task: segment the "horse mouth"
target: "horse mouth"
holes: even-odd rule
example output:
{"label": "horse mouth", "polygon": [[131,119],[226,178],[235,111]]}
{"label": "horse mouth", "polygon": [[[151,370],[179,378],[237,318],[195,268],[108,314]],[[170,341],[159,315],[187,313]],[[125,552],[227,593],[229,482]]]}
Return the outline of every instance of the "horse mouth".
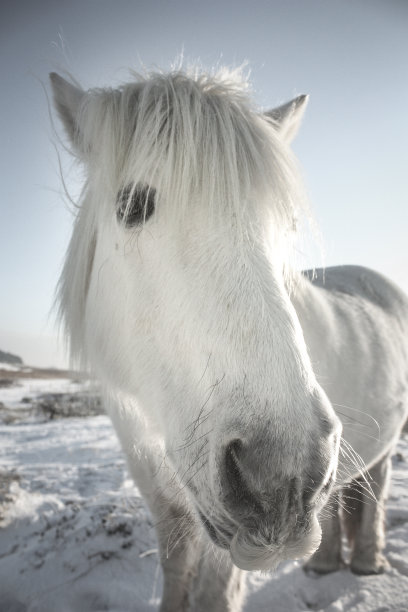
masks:
{"label": "horse mouth", "polygon": [[243,525],[237,527],[233,530],[212,521],[200,511],[198,513],[202,523],[213,544],[222,549],[229,551],[234,565],[243,570],[274,570],[282,561],[300,559],[310,555],[318,548],[321,538],[321,530],[317,521],[316,512],[309,514],[299,521],[294,529],[288,529],[288,524],[282,532],[277,531],[270,525],[259,525],[251,527]]}

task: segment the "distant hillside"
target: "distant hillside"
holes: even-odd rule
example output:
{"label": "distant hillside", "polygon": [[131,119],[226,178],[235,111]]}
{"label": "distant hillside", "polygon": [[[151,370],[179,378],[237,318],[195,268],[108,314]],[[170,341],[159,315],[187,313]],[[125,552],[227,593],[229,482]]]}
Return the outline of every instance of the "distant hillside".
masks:
{"label": "distant hillside", "polygon": [[0,350],[0,363],[5,363],[15,365],[22,365],[23,361],[20,357],[7,352],[4,352]]}

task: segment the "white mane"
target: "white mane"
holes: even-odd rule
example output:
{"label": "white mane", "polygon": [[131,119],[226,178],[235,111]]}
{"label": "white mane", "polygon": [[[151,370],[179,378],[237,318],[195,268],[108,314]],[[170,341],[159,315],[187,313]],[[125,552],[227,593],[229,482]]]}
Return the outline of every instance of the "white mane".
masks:
{"label": "white mane", "polygon": [[79,355],[82,344],[81,332],[86,293],[99,223],[111,215],[119,192],[129,184],[146,183],[154,187],[158,195],[155,215],[167,214],[171,223],[181,223],[193,206],[201,207],[210,223],[227,213],[235,220],[238,239],[245,242],[254,229],[260,236],[259,226],[269,219],[273,228],[274,252],[279,252],[288,273],[296,220],[306,209],[304,196],[293,156],[278,134],[275,123],[257,108],[248,95],[248,83],[240,71],[228,71],[224,69],[213,75],[186,73],[179,71],[168,74],[150,73],[146,76],[135,75],[136,80],[117,89],[91,89],[84,95],[77,120],[76,145],[85,164],[88,176],[58,292],[61,318],[64,322],[73,355]]}

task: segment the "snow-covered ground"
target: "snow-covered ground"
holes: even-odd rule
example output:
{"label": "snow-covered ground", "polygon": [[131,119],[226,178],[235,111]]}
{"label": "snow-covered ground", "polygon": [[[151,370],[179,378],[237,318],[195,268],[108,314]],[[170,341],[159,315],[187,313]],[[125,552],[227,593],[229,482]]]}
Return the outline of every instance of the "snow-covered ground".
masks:
{"label": "snow-covered ground", "polygon": [[[109,419],[104,415],[82,418],[48,418],[34,409],[35,398],[44,393],[72,393],[83,391],[84,385],[67,380],[38,380],[25,378],[17,381],[17,385],[0,388],[0,470],[0,612],[87,612],[105,610],[112,612],[146,612],[158,609],[161,590],[161,575],[154,532],[148,511],[129,475]],[[275,573],[267,576],[256,573],[248,575],[248,597],[245,612],[300,612],[312,610],[332,612],[346,611],[367,612],[408,612],[408,442],[406,437],[400,441],[394,459],[394,470],[387,510],[388,523],[387,554],[392,568],[383,575],[363,577],[353,575],[347,569],[322,577],[306,575],[297,563],[286,563]]]}

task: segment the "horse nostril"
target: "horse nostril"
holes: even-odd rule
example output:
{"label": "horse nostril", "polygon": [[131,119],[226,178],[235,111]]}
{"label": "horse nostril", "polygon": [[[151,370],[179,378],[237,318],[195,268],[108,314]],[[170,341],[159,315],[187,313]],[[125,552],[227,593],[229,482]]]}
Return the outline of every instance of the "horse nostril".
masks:
{"label": "horse nostril", "polygon": [[313,479],[309,475],[307,478],[307,484],[304,488],[302,499],[302,501],[304,508],[310,508],[316,505],[321,505],[321,502],[326,500],[334,485],[336,472],[333,468],[329,476],[318,476]]}
{"label": "horse nostril", "polygon": [[248,451],[241,440],[237,439],[229,443],[225,452],[225,483],[226,501],[228,505],[235,509],[235,513],[238,509],[245,515],[250,515],[255,512],[258,514],[262,512],[260,504],[256,494],[253,489],[254,482],[251,476],[251,470],[247,464],[250,463],[248,455]]}
{"label": "horse nostril", "polygon": [[240,462],[240,455],[242,454],[243,444],[241,440],[237,439],[234,440],[227,446],[225,456],[225,466],[228,485],[236,497],[240,497],[243,495],[246,488],[241,469]]}

